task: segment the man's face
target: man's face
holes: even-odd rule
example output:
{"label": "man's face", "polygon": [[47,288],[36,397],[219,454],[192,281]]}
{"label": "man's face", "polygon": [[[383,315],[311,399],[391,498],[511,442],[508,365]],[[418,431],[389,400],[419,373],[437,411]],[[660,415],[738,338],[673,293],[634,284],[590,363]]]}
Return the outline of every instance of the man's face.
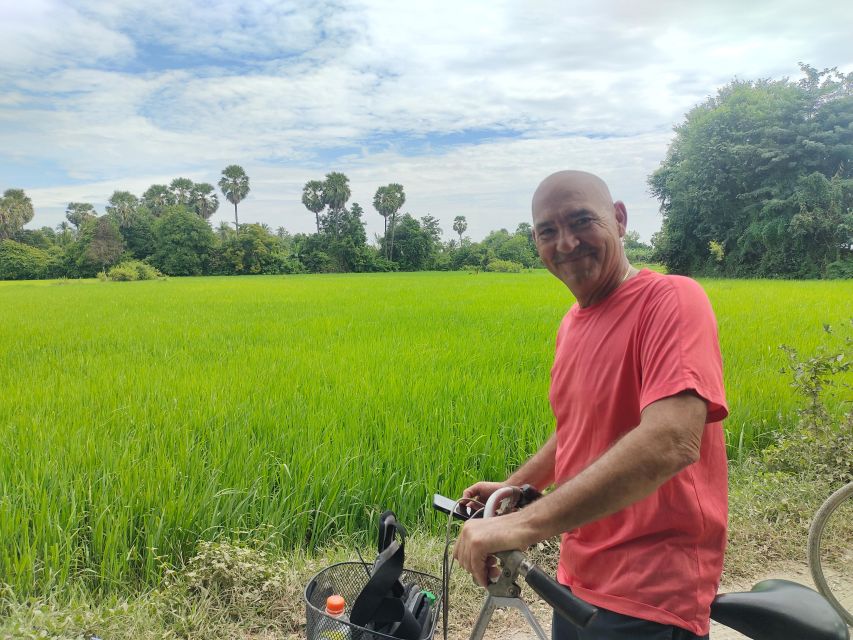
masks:
{"label": "man's face", "polygon": [[567,285],[582,304],[620,280],[624,260],[621,239],[625,232],[627,217],[624,205],[620,202],[612,203],[608,194],[602,192],[595,183],[588,183],[581,179],[576,180],[566,179],[543,184],[537,192],[533,205],[533,235],[540,257],[550,272]]}

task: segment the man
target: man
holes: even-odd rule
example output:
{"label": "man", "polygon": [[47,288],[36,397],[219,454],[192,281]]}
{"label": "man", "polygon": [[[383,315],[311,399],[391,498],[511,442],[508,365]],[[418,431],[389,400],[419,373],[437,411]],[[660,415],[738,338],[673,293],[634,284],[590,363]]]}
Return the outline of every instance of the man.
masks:
{"label": "man", "polygon": [[556,483],[555,490],[523,510],[502,517],[467,521],[456,543],[455,556],[482,586],[495,571],[492,552],[523,548],[562,533],[558,580],[579,597],[599,607],[599,614],[587,630],[578,630],[558,616],[554,618],[554,639],[688,639],[708,637],[710,604],[718,588],[726,537],[727,505],[727,469],[721,420],[727,416],[715,319],[704,291],[691,279],[631,268],[621,243],[628,219],[624,203],[613,201],[605,183],[593,174],[564,170],[548,177],[537,187],[532,203],[534,241],[545,266],[572,291],[577,301],[564,318],[557,335],[549,398],[556,418],[556,432],[539,451],[503,483],[481,481],[465,490],[463,497],[484,502],[499,486],[529,484],[541,489]]}

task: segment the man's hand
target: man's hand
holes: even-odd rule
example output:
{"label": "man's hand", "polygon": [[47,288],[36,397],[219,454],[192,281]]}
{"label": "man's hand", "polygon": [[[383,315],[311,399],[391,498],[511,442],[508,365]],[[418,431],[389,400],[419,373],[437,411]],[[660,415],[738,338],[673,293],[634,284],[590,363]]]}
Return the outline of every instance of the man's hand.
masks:
{"label": "man's hand", "polygon": [[459,502],[460,506],[464,507],[468,507],[471,513],[475,512],[484,507],[486,502],[494,492],[503,487],[510,486],[508,482],[498,482],[480,481],[465,489]]}
{"label": "man's hand", "polygon": [[454,547],[454,556],[463,568],[471,574],[477,584],[486,587],[489,583],[489,578],[497,578],[500,572],[493,553],[518,549],[524,550],[533,542],[528,534],[522,511],[503,516],[470,520],[465,523]]}

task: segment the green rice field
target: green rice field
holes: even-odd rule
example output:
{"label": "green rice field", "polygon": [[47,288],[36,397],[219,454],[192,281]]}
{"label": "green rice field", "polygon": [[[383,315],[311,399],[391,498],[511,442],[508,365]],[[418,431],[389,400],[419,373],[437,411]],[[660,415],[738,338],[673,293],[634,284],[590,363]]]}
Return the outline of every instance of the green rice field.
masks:
{"label": "green rice field", "polygon": [[[534,451],[554,427],[546,396],[555,331],[572,299],[562,285],[543,270],[518,274],[435,273],[178,279],[125,283],[91,281],[0,283],[0,581],[22,596],[78,583],[97,591],[129,590],[158,581],[165,567],[179,565],[202,539],[266,536],[285,547],[309,547],[369,530],[377,511],[393,507],[407,524],[438,523],[427,508],[433,491],[454,495],[477,478],[499,478]],[[795,402],[778,345],[785,343],[809,353],[825,338],[822,323],[841,324],[853,317],[853,282],[703,281],[719,321],[731,415],[726,424],[731,455],[742,455],[767,441],[771,432],[794,418]]]}

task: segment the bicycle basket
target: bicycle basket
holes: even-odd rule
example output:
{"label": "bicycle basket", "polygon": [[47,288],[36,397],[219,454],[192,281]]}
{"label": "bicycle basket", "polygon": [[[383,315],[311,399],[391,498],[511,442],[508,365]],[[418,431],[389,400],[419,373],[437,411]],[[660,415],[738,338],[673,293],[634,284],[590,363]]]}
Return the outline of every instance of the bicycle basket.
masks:
{"label": "bicycle basket", "polygon": [[[332,617],[325,612],[326,598],[333,594],[341,595],[346,602],[349,610],[369,579],[370,565],[359,562],[343,562],[331,566],[317,573],[308,583],[304,592],[306,611],[306,640],[381,640],[398,640],[398,638],[379,631],[358,626],[347,621]],[[399,579],[403,585],[416,585],[423,591],[429,591],[437,597],[422,630],[420,640],[432,640],[441,607],[441,579],[429,574],[404,569]]]}

